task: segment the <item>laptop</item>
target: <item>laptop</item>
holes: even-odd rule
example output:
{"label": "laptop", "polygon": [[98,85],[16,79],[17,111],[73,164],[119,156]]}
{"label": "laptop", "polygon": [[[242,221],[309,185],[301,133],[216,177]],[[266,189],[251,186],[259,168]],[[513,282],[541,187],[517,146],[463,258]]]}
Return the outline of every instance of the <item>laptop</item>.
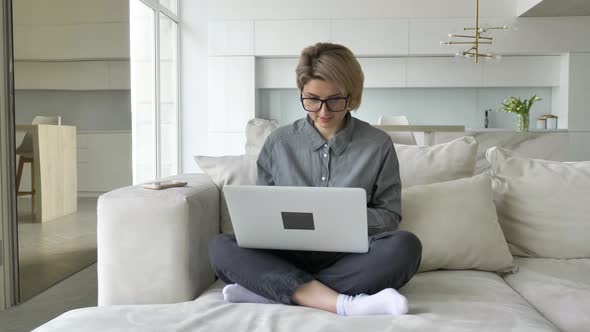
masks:
{"label": "laptop", "polygon": [[308,187],[274,186],[256,186],[226,185],[223,189],[238,245],[245,248],[319,251],[361,253],[366,253],[368,249],[366,191],[362,188]]}

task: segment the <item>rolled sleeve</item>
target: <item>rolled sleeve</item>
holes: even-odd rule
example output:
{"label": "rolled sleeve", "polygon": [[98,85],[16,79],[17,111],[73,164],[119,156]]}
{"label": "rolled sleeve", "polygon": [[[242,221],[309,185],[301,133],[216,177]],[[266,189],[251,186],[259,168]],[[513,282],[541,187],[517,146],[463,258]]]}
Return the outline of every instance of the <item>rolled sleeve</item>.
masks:
{"label": "rolled sleeve", "polygon": [[397,155],[392,141],[388,138],[382,146],[383,158],[380,169],[377,175],[371,200],[367,205],[368,234],[372,235],[397,229],[402,219],[401,212],[401,181],[399,171],[399,165]]}

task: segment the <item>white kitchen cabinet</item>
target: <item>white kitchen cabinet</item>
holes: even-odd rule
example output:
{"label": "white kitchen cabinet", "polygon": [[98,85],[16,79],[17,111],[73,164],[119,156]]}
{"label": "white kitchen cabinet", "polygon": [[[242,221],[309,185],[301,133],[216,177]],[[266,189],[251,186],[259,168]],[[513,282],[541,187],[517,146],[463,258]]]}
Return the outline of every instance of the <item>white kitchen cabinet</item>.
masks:
{"label": "white kitchen cabinet", "polygon": [[255,58],[251,56],[249,57],[208,57],[208,132],[244,132],[247,121],[255,116],[255,96],[256,92],[255,79]]}
{"label": "white kitchen cabinet", "polygon": [[40,62],[28,61],[20,62],[14,62],[14,77],[16,90],[129,90],[130,86],[129,81],[129,61],[54,61]]}
{"label": "white kitchen cabinet", "polygon": [[250,20],[221,20],[217,21],[208,21],[208,56],[214,56],[243,55],[254,55],[254,21]]}
{"label": "white kitchen cabinet", "polygon": [[16,24],[39,25],[58,25],[88,23],[117,22],[128,22],[130,14],[129,5],[129,1],[113,0],[101,0],[98,2],[95,0],[60,0],[54,1],[32,0],[19,0],[13,2],[13,20]]}
{"label": "white kitchen cabinet", "polygon": [[129,76],[129,61],[49,61],[45,62],[23,61],[15,62],[15,88],[18,90],[126,90],[130,89]]}
{"label": "white kitchen cabinet", "polygon": [[81,62],[15,62],[15,89],[20,90],[96,90],[107,89],[109,80],[108,73],[108,63],[104,61],[85,61]]}
{"label": "white kitchen cabinet", "polygon": [[483,80],[483,66],[475,63],[466,59],[450,57],[415,57],[407,59],[407,87],[473,87],[482,86]]}
{"label": "white kitchen cabinet", "polygon": [[[554,87],[560,85],[560,71],[561,61],[560,56],[509,56],[504,58],[499,62],[489,62],[484,59],[478,64],[469,59],[449,57],[410,57],[358,58],[365,76],[365,88],[437,87]],[[294,58],[262,58],[256,60],[257,78],[257,88],[296,88],[296,77],[295,70],[298,60]]]}
{"label": "white kitchen cabinet", "polygon": [[129,59],[129,22],[116,22],[112,23],[52,25],[14,25],[14,54],[16,61],[23,60],[75,60],[102,59],[106,60]]}
{"label": "white kitchen cabinet", "polygon": [[406,64],[407,58],[358,58],[359,62],[361,66],[365,77],[364,88],[393,88],[406,87]]}
{"label": "white kitchen cabinet", "polygon": [[[406,58],[358,58],[365,76],[364,87],[369,88],[406,87]],[[292,58],[262,58],[256,60],[257,74],[257,87],[266,89],[273,88],[297,88],[295,71],[298,59]]]}
{"label": "white kitchen cabinet", "polygon": [[408,55],[408,20],[392,19],[357,19],[353,20],[332,20],[332,38],[334,42],[344,45],[351,49],[356,56],[364,56],[368,55],[372,56],[389,55]]}
{"label": "white kitchen cabinet", "polygon": [[578,17],[537,17],[533,18],[529,17],[519,18],[515,20],[497,20],[495,24],[500,24],[513,25],[517,30],[512,29],[504,32],[497,32],[493,33],[494,41],[492,51],[503,54],[521,54],[538,55],[557,54],[569,52],[590,52],[590,39],[581,32],[590,30],[590,17],[586,16],[580,16]]}
{"label": "white kitchen cabinet", "polygon": [[295,58],[261,58],[256,60],[257,76],[257,88],[297,88],[295,70],[299,60]]}
{"label": "white kitchen cabinet", "polygon": [[409,55],[453,55],[459,50],[465,49],[465,45],[452,46],[448,45],[441,45],[440,42],[449,40],[448,33],[461,34],[471,34],[467,31],[463,31],[464,27],[474,26],[474,21],[470,19],[414,19],[409,22]]}
{"label": "white kitchen cabinet", "polygon": [[129,61],[108,61],[108,75],[109,79],[108,84],[108,88],[112,90],[130,90],[130,66]]}
{"label": "white kitchen cabinet", "polygon": [[[590,17],[586,16],[578,17],[537,17],[531,18],[527,17],[515,19],[511,18],[480,18],[480,27],[502,26],[506,25],[512,28],[507,30],[490,30],[483,35],[493,37],[493,45],[481,45],[482,51],[508,55],[555,55],[567,52],[590,52],[590,38],[585,38],[580,35],[580,31],[588,31],[590,27]],[[467,50],[469,45],[440,45],[440,42],[449,40],[448,33],[468,35],[473,35],[473,31],[464,31],[464,27],[473,27],[475,22],[471,19],[414,19],[409,22],[409,55],[452,55],[458,51]],[[466,41],[469,39],[453,38],[458,41]]]}
{"label": "white kitchen cabinet", "polygon": [[507,57],[503,57],[500,62],[486,61],[482,62],[483,68],[483,85],[489,87],[516,87],[520,86],[533,87],[554,87],[560,85],[560,65],[561,61],[560,56],[511,56]]}
{"label": "white kitchen cabinet", "polygon": [[319,42],[327,42],[332,40],[331,33],[331,25],[330,20],[257,20],[255,23],[255,56],[299,56],[302,50],[306,47]]}
{"label": "white kitchen cabinet", "polygon": [[107,192],[115,189],[131,185],[132,184],[131,149],[131,131],[90,131],[88,132],[78,132],[77,137],[77,158],[78,180],[78,191],[89,195]]}

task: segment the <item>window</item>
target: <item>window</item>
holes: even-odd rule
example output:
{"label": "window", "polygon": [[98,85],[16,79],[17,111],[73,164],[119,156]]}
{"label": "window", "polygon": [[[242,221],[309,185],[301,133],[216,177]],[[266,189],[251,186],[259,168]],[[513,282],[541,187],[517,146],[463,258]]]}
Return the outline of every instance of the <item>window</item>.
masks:
{"label": "window", "polygon": [[178,21],[178,4],[176,0],[130,0],[130,40],[131,86],[133,177],[134,184],[177,174],[179,170],[179,105],[178,68],[179,64]]}

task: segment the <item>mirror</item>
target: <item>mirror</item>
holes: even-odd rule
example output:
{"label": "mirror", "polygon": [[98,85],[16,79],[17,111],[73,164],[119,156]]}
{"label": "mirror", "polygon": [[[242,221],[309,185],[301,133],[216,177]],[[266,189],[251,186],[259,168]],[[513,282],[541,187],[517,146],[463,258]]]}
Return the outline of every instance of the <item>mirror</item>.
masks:
{"label": "mirror", "polygon": [[19,272],[19,284],[20,302],[24,302],[58,282],[96,262],[96,211],[98,195],[112,190],[132,184],[131,153],[131,116],[129,60],[129,2],[118,0],[101,1],[79,0],[46,1],[42,0],[15,0],[13,4],[16,144]]}

